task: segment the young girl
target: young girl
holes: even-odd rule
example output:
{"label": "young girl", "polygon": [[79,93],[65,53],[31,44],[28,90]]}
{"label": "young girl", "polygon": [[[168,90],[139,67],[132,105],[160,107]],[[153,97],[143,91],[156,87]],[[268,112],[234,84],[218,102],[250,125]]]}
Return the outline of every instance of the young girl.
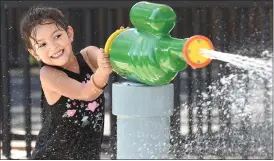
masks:
{"label": "young girl", "polygon": [[41,85],[43,94],[42,105],[44,112],[43,123],[37,139],[35,148],[32,155],[32,159],[100,159],[100,152],[103,134],[104,116],[104,99],[103,92],[104,88],[107,84],[112,69],[108,55],[103,53],[103,49],[100,49],[94,46],[89,46],[74,54],[71,44],[74,36],[73,29],[67,22],[62,12],[56,8],[44,7],[32,7],[26,14],[21,21],[20,30],[22,38],[29,53],[42,63],[40,74]]}

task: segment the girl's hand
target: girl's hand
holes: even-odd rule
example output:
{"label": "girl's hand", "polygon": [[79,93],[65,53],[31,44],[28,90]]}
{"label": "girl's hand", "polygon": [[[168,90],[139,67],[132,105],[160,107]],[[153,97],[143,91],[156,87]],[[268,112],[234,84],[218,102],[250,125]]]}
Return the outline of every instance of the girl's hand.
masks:
{"label": "girl's hand", "polygon": [[101,48],[100,47],[99,52],[97,56],[98,69],[97,70],[101,71],[99,72],[103,74],[110,75],[112,72],[112,68],[109,57],[109,54],[105,54],[103,49]]}
{"label": "girl's hand", "polygon": [[[120,29],[124,29],[124,26],[121,26]],[[126,29],[129,29],[131,27],[126,27]]]}

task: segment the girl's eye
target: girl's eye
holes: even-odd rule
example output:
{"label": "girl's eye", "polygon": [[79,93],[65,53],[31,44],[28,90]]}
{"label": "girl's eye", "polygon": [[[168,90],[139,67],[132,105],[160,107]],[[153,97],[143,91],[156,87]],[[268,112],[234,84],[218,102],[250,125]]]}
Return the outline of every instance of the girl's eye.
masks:
{"label": "girl's eye", "polygon": [[61,37],[61,34],[59,34],[55,37],[57,38]]}
{"label": "girl's eye", "polygon": [[47,44],[45,43],[41,43],[43,44],[39,44],[39,48],[43,47]]}

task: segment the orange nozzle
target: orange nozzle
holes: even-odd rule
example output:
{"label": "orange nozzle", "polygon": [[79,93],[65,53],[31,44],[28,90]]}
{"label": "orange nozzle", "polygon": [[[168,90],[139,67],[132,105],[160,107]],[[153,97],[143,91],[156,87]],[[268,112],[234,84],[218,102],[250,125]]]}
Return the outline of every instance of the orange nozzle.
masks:
{"label": "orange nozzle", "polygon": [[205,49],[214,50],[213,44],[212,43],[207,37],[200,35],[196,35],[191,37],[185,42],[183,49],[183,56],[186,62],[193,68],[202,68],[208,65],[212,60],[203,56],[200,52],[200,49]]}

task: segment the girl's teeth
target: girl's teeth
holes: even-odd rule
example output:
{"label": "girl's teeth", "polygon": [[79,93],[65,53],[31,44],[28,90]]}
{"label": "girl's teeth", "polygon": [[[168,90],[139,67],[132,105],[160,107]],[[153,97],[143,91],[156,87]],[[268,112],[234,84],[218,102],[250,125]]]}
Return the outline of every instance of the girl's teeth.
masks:
{"label": "girl's teeth", "polygon": [[57,57],[62,54],[63,51],[61,51],[53,55],[53,57]]}

